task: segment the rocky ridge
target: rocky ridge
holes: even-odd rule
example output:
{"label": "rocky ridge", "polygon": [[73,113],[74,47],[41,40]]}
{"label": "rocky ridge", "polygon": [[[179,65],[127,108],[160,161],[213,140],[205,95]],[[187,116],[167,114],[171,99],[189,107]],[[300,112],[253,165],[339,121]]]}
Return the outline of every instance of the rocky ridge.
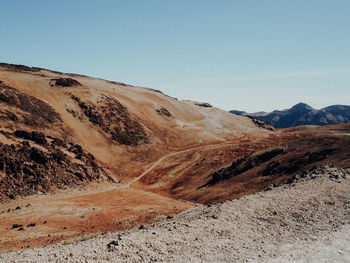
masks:
{"label": "rocky ridge", "polygon": [[324,125],[346,123],[350,123],[350,106],[344,105],[334,105],[325,107],[319,110],[315,109],[304,103],[298,103],[291,108],[282,111],[278,110],[268,113],[267,112],[249,113],[243,111],[233,110],[229,112],[240,115],[249,116],[256,119],[272,124],[275,128],[286,128],[295,126],[308,125]]}

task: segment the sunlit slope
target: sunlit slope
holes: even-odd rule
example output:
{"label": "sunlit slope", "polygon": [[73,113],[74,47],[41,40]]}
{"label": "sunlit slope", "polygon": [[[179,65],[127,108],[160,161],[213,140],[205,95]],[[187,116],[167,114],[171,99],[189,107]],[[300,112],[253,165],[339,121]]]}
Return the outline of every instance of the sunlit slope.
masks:
{"label": "sunlit slope", "polygon": [[[47,162],[52,166],[52,173],[55,165],[58,161],[51,157],[54,151],[58,150],[63,153],[64,163],[74,163],[96,167],[93,175],[90,179],[111,177],[115,181],[128,181],[144,170],[145,166],[169,153],[198,146],[223,142],[230,140],[234,141],[245,136],[267,136],[271,131],[261,128],[248,118],[234,115],[216,108],[200,106],[190,101],[181,101],[165,95],[158,91],[79,75],[67,74],[31,67],[0,64],[1,93],[0,102],[1,125],[2,133],[0,140],[4,145],[20,145],[13,152],[24,152],[34,147],[49,155]],[[28,135],[14,132],[17,131],[30,133],[34,131],[47,142],[42,145]],[[21,161],[36,164],[29,154],[23,154]],[[29,149],[22,149],[23,139],[30,142]],[[68,167],[62,167],[62,173],[68,175]],[[93,157],[81,158],[80,150],[84,155]],[[25,173],[22,167],[17,167],[20,173]],[[88,178],[90,172],[85,172]],[[78,150],[71,149],[77,146]],[[0,172],[6,174],[5,170]]]}

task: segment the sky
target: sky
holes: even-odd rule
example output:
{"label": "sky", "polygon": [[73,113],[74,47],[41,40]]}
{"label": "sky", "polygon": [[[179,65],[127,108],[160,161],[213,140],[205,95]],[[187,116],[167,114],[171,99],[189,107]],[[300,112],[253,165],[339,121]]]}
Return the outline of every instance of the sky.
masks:
{"label": "sky", "polygon": [[216,0],[148,0],[141,1],[95,0],[55,1],[33,0],[0,0],[0,61],[92,76],[160,90],[176,98],[207,102],[226,110],[235,109],[250,112],[289,108],[299,102],[304,102],[316,108],[337,104],[350,104],[350,0]]}

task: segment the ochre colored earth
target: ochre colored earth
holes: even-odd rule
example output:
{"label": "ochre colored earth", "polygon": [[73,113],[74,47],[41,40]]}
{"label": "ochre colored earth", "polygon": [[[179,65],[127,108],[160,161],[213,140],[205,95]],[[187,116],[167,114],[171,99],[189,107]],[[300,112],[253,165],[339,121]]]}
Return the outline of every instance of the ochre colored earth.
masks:
{"label": "ochre colored earth", "polygon": [[89,238],[97,234],[128,229],[149,223],[156,218],[176,214],[196,205],[220,202],[267,189],[274,184],[290,183],[296,175],[321,164],[332,163],[344,168],[350,167],[350,124],[320,127],[312,126],[277,130],[267,124],[242,116],[231,114],[205,103],[178,100],[155,90],[73,74],[68,74],[23,66],[0,64],[0,250],[4,251],[49,245],[60,241],[69,242]]}

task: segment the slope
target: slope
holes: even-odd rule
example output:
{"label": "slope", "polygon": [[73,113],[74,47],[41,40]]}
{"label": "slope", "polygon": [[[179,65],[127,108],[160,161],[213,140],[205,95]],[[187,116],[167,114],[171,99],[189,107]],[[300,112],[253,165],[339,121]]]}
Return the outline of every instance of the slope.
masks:
{"label": "slope", "polygon": [[[2,197],[13,198],[18,194],[23,195],[74,185],[84,181],[91,181],[103,179],[126,182],[141,173],[148,164],[171,152],[202,145],[234,140],[248,134],[264,135],[269,132],[259,128],[251,121],[241,117],[235,116],[213,107],[200,107],[189,101],[180,101],[165,95],[158,91],[79,75],[61,73],[48,70],[17,65],[0,64],[0,103],[1,133],[0,140],[3,158],[0,159],[0,171],[1,175],[0,188]],[[19,181],[14,189],[9,186],[14,179]]]}

